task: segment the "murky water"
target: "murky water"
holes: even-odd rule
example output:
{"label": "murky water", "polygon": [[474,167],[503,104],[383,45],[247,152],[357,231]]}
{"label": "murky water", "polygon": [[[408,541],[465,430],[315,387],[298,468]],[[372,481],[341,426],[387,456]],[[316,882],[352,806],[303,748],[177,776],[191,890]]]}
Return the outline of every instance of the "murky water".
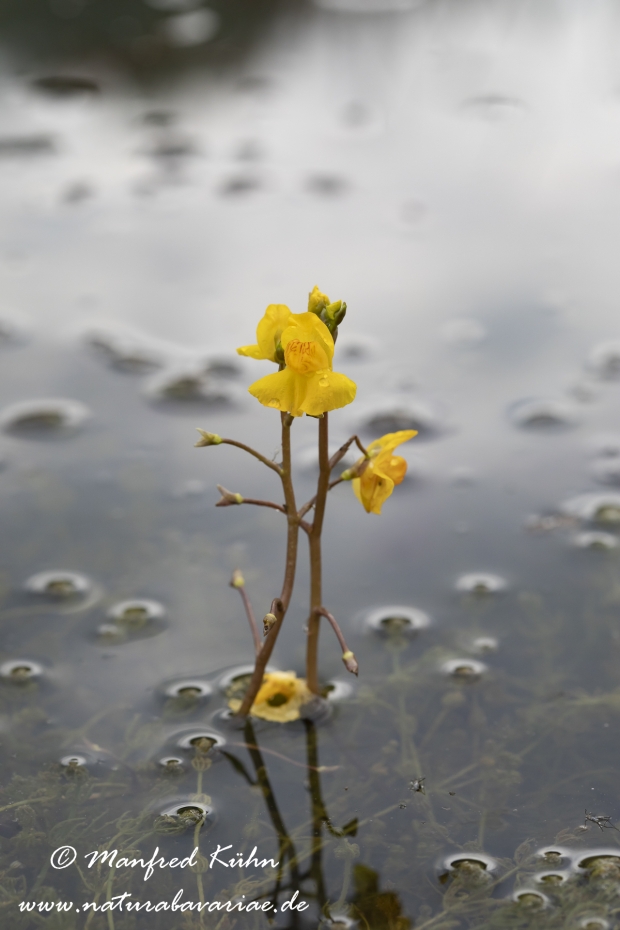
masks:
{"label": "murky water", "polygon": [[[352,927],[374,930],[523,927],[614,927],[620,878],[618,773],[620,713],[620,469],[617,221],[620,192],[620,115],[617,6],[610,1],[559,3],[321,1],[307,6],[150,0],[149,4],[43,0],[28,13],[4,10],[0,102],[0,281],[0,506],[2,517],[0,696],[0,908],[8,926],[61,928]],[[379,516],[365,514],[346,485],[332,491],[325,531],[325,596],[360,664],[359,680],[347,676],[330,629],[321,633],[321,668],[330,711],[313,722],[239,724],[227,711],[227,697],[244,682],[254,651],[231,572],[240,567],[258,615],[279,591],[283,557],[282,516],[259,508],[215,509],[217,483],[254,498],[274,496],[273,477],[232,447],[194,448],[196,426],[278,452],[278,419],[245,392],[261,365],[235,356],[269,302],[284,302],[300,313],[314,283],[350,306],[337,343],[337,368],[358,382],[357,402],[330,417],[333,448],[357,430],[365,440],[398,428],[420,430],[405,448],[409,475]],[[85,902],[171,902],[181,888],[183,901],[275,902],[276,912],[78,910]],[[272,667],[303,673],[307,580],[304,564]],[[293,428],[298,498],[312,497],[316,476],[316,422],[304,417]],[[189,857],[197,845],[201,854],[181,871],[87,864],[92,850],[119,849],[118,857]],[[65,844],[76,848],[77,863],[60,869],[49,858]],[[18,909],[23,901],[52,903],[56,911]],[[298,891],[308,910],[281,909]]]}

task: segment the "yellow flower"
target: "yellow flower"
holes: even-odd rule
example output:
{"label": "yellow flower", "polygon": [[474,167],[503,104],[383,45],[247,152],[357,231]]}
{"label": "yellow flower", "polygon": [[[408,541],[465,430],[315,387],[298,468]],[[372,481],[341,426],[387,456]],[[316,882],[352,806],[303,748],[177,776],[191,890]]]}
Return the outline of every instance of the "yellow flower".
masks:
{"label": "yellow flower", "polygon": [[345,406],[354,400],[357,386],[345,375],[331,371],[335,343],[327,327],[314,313],[307,312],[302,314],[290,314],[290,324],[282,331],[280,340],[284,353],[285,369],[260,379],[250,386],[249,392],[264,405],[298,416],[305,414],[318,417],[325,412]]}
{"label": "yellow flower", "polygon": [[315,285],[312,291],[309,295],[308,311],[320,316],[322,311],[330,304],[330,298],[325,294]]}
{"label": "yellow flower", "polygon": [[[304,679],[298,679],[294,672],[268,672],[264,674],[263,682],[250,711],[252,716],[275,722],[289,722],[300,718],[300,707],[309,701],[312,696],[307,687]],[[241,705],[241,699],[230,699],[229,706],[235,713]]]}
{"label": "yellow flower", "polygon": [[237,349],[238,354],[256,359],[277,362],[276,351],[283,331],[289,324],[293,315],[286,305],[273,304],[268,306],[263,317],[257,327],[257,345],[242,346]]}
{"label": "yellow flower", "polygon": [[358,477],[353,478],[353,491],[368,513],[380,514],[382,505],[391,494],[395,486],[401,483],[407,471],[407,463],[405,459],[392,453],[397,447],[417,435],[416,430],[406,430],[388,434],[372,442],[367,449],[369,460],[361,459],[357,464],[358,469],[367,460],[367,465]]}

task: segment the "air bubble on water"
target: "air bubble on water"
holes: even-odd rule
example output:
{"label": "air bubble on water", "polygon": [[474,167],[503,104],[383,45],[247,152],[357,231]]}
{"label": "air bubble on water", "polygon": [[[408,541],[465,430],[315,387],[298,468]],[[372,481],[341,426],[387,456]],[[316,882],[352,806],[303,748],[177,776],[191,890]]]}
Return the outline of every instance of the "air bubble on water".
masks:
{"label": "air bubble on water", "polygon": [[500,593],[506,590],[508,586],[506,580],[497,574],[479,572],[481,573],[467,573],[458,577],[455,587],[457,591],[478,596],[485,596]]}
{"label": "air bubble on water", "polygon": [[126,636],[126,631],[116,624],[108,623],[103,623],[98,626],[96,630],[96,637],[104,644],[110,644],[122,642]]}
{"label": "air bubble on water", "polygon": [[536,889],[522,888],[512,894],[513,901],[525,907],[535,909],[542,909],[548,907],[550,903],[549,897]]}
{"label": "air bubble on water", "polygon": [[479,654],[484,654],[496,652],[499,646],[499,642],[496,637],[488,636],[479,636],[472,640],[471,647],[472,651]]}
{"label": "air bubble on water", "polygon": [[445,857],[440,865],[440,870],[458,871],[467,869],[490,873],[496,871],[498,867],[498,862],[494,859],[486,854],[461,852],[456,854],[451,854]]}
{"label": "air bubble on water", "polygon": [[616,380],[620,379],[620,341],[606,341],[594,347],[591,351],[587,359],[587,367],[599,378],[603,380]]}
{"label": "air bubble on water", "polygon": [[336,703],[349,699],[354,694],[354,687],[350,682],[342,679],[330,679],[321,689],[322,696],[329,702]]}
{"label": "air bubble on water", "polygon": [[213,819],[214,811],[210,805],[194,799],[190,796],[186,798],[177,798],[173,800],[169,800],[161,810],[161,816],[165,818],[172,818],[178,822],[179,826],[184,825],[188,827],[197,825]]}
{"label": "air bubble on water", "polygon": [[64,437],[72,435],[84,425],[91,415],[89,410],[82,402],[58,398],[44,398],[19,402],[6,407],[0,413],[0,427],[6,432],[25,438],[41,438],[45,436]]}
{"label": "air bubble on water", "polygon": [[620,493],[609,492],[607,493],[593,493],[578,495],[562,503],[561,508],[562,512],[582,520],[608,524],[620,524]]}
{"label": "air bubble on water", "polygon": [[581,853],[576,860],[576,864],[579,869],[592,873],[601,874],[607,874],[611,873],[620,878],[620,851],[617,846],[590,850],[585,853]]}
{"label": "air bubble on water", "polygon": [[146,599],[129,599],[118,603],[109,609],[108,616],[118,624],[132,630],[139,630],[155,621],[161,621],[165,616],[166,612],[164,606],[157,601]]}
{"label": "air bubble on water", "polygon": [[578,922],[577,926],[582,930],[611,930],[611,923],[603,917],[598,915],[588,915],[581,918]]}
{"label": "air bubble on water", "polygon": [[603,457],[593,462],[590,467],[590,473],[597,482],[608,485],[620,485],[620,457]]}
{"label": "air bubble on water", "polygon": [[620,540],[615,536],[609,533],[591,531],[593,532],[584,532],[576,535],[573,540],[574,545],[579,548],[601,550],[609,550],[617,548]]}
{"label": "air bubble on water", "polygon": [[420,439],[430,439],[438,436],[445,430],[445,426],[435,411],[430,405],[423,401],[402,400],[398,399],[391,403],[387,402],[379,404],[368,406],[365,412],[360,410],[358,420],[360,429],[364,434],[377,438],[384,434],[404,430],[417,430],[418,436],[414,438],[417,443]]}
{"label": "air bubble on water", "polygon": [[20,659],[4,662],[0,667],[0,676],[6,680],[16,684],[24,684],[41,676],[43,672],[43,667],[38,663],[30,660]]}
{"label": "air bubble on water", "polygon": [[536,855],[543,859],[545,863],[550,866],[557,867],[559,864],[571,861],[572,855],[570,850],[562,846],[552,845],[554,846],[544,847],[536,851]]}
{"label": "air bubble on water", "polygon": [[487,666],[483,663],[479,661],[467,658],[456,658],[443,662],[440,667],[444,674],[463,681],[471,681],[476,680],[482,676],[487,670]]}
{"label": "air bubble on water", "polygon": [[563,871],[547,871],[543,872],[537,873],[533,876],[536,882],[548,886],[558,886],[564,884],[572,877],[572,873]]}
{"label": "air bubble on water", "polygon": [[219,750],[225,745],[226,741],[223,735],[213,730],[205,729],[194,729],[190,731],[186,731],[177,737],[176,745],[181,749],[192,751],[204,754],[210,753],[214,750]]}
{"label": "air bubble on water", "polygon": [[76,572],[59,570],[50,570],[37,573],[26,580],[24,588],[27,592],[38,595],[42,595],[54,599],[68,599],[87,594],[92,589],[92,583],[86,576]]}
{"label": "air bubble on water", "polygon": [[201,364],[170,368],[152,377],[144,386],[144,395],[149,399],[160,404],[177,405],[199,405],[215,407],[230,407],[239,404],[246,394],[228,380],[217,379],[206,374]]}
{"label": "air bubble on water", "polygon": [[549,430],[555,431],[568,428],[575,425],[577,421],[576,412],[570,403],[562,400],[550,399],[528,399],[513,404],[508,409],[508,415],[513,424],[521,428],[544,431]]}
{"label": "air bubble on water", "polygon": [[119,327],[101,324],[87,330],[84,336],[86,343],[93,349],[112,367],[121,371],[140,374],[151,371],[162,366],[166,362],[161,350],[150,344],[148,338]]}
{"label": "air bubble on water", "polygon": [[185,761],[182,757],[176,756],[166,756],[159,759],[158,763],[162,770],[168,775],[180,775],[185,773]]}
{"label": "air bubble on water", "polygon": [[431,622],[430,617],[420,609],[405,605],[388,605],[371,609],[362,615],[362,622],[367,629],[386,636],[391,635],[414,635],[421,630],[427,628]]}
{"label": "air bubble on water", "polygon": [[164,690],[165,696],[175,698],[184,698],[195,701],[205,701],[212,695],[213,689],[209,683],[200,679],[184,679],[177,680],[167,685]]}
{"label": "air bubble on water", "polygon": [[477,346],[485,340],[487,335],[486,329],[481,322],[474,318],[464,317],[456,317],[445,322],[442,326],[440,332],[444,341],[454,346],[467,348]]}
{"label": "air bubble on water", "polygon": [[59,761],[61,766],[66,769],[69,773],[83,771],[86,767],[89,761],[85,756],[77,754],[71,754],[61,758]]}

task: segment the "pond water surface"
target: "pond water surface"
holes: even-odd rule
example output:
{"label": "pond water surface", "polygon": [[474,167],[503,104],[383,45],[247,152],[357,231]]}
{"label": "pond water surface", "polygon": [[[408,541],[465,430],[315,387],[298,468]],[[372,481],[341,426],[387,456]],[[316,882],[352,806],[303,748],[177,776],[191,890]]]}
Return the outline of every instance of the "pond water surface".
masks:
{"label": "pond water surface", "polygon": [[[2,520],[0,683],[0,910],[7,927],[93,930],[359,927],[364,930],[616,927],[620,885],[618,768],[620,764],[620,351],[618,234],[620,223],[620,20],[612,0],[394,3],[365,0],[219,5],[163,0],[126,4],[53,0],[2,11],[0,114],[0,509]],[[347,485],[332,491],[325,530],[325,599],[360,662],[359,679],[347,675],[330,629],[321,631],[321,669],[330,711],[314,721],[239,723],[226,712],[232,680],[252,665],[252,643],[231,574],[239,567],[260,617],[280,590],[284,545],[283,516],[258,508],[215,509],[217,484],[256,499],[278,495],[273,476],[233,447],[194,448],[197,426],[278,454],[279,420],[245,391],[269,366],[235,356],[235,346],[250,343],[266,304],[278,301],[302,313],[313,284],[349,303],[334,360],[359,386],[356,403],[330,415],[333,447],[357,431],[366,442],[390,430],[416,428],[420,435],[404,448],[409,474],[378,516],[364,513]],[[308,579],[303,558],[297,587],[272,666],[303,674]],[[313,496],[317,423],[304,417],[292,427],[297,497]],[[127,910],[127,901],[173,904],[183,902],[271,903],[272,911]],[[178,870],[89,863],[89,853],[116,849],[124,859],[189,858],[197,845],[200,854]],[[74,846],[77,861],[63,869],[52,853]]]}

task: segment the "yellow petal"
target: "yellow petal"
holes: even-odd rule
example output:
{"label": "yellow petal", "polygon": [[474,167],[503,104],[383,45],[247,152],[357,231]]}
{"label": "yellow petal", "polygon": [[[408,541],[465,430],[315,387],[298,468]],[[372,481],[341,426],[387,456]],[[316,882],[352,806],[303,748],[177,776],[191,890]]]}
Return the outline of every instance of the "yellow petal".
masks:
{"label": "yellow petal", "polygon": [[[314,314],[309,312],[301,314],[291,314],[290,323],[282,333],[281,341],[286,357],[287,349],[292,342],[298,343],[302,345],[307,343],[313,346],[305,351],[312,354],[312,364],[317,366],[303,370],[319,370],[323,368],[331,368],[334,350],[333,338],[326,325]],[[299,357],[299,349],[295,349],[295,358]]]}
{"label": "yellow petal", "polygon": [[264,357],[259,346],[257,345],[248,345],[246,346],[238,347],[236,351],[239,355],[256,359],[263,359]]}
{"label": "yellow petal", "polygon": [[371,456],[377,455],[379,452],[388,451],[392,451],[400,445],[416,436],[418,431],[414,430],[403,430],[392,433],[386,434],[378,439],[373,441],[368,447],[368,451]]}
{"label": "yellow petal", "polygon": [[323,413],[346,406],[354,400],[356,395],[356,384],[343,374],[327,370],[315,372],[305,378],[306,384],[305,397],[300,405],[304,412],[312,416],[319,416]]}
{"label": "yellow petal", "polygon": [[276,362],[275,352],[283,331],[288,326],[293,315],[286,305],[273,304],[268,306],[263,317],[259,322],[257,328],[257,345],[243,346],[237,349],[238,354],[256,359],[264,359]]}
{"label": "yellow petal", "polygon": [[382,472],[391,478],[395,485],[399,485],[403,480],[407,471],[408,463],[403,457],[397,456],[390,456],[389,460],[384,462],[380,461],[381,457],[378,457],[377,464]]}
{"label": "yellow petal", "polygon": [[354,492],[368,513],[380,514],[382,505],[393,492],[395,484],[391,477],[375,469],[371,462],[359,479],[354,479],[352,483]]}
{"label": "yellow petal", "polygon": [[285,412],[289,412],[294,416],[302,416],[305,411],[300,406],[305,396],[305,379],[287,368],[281,371],[268,375],[254,382],[249,388],[249,393],[265,406]]}
{"label": "yellow petal", "polygon": [[282,371],[266,376],[250,385],[249,391],[262,405],[290,413],[296,417],[305,413],[316,417],[325,412],[345,406],[354,400],[357,386],[343,374],[333,372],[327,369],[306,375],[299,374],[287,367]]}

